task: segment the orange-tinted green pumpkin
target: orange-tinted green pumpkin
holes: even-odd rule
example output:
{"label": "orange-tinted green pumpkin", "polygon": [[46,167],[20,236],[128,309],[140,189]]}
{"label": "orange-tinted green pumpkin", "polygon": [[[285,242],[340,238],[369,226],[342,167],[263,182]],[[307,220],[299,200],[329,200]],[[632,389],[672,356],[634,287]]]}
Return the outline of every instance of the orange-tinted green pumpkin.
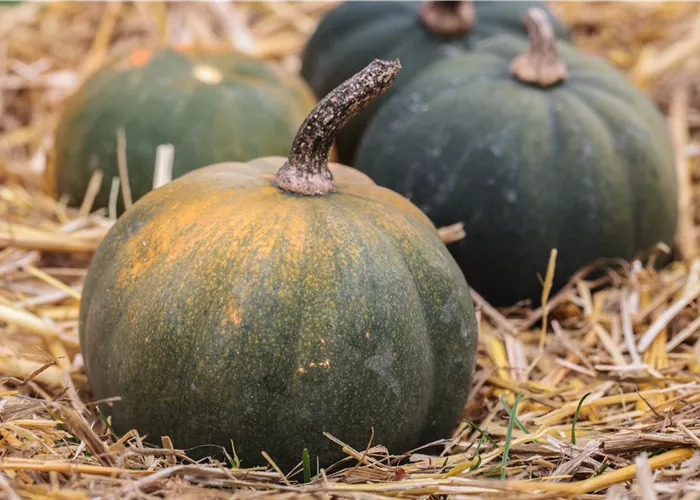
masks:
{"label": "orange-tinted green pumpkin", "polygon": [[126,159],[132,196],[135,201],[152,189],[157,146],[161,144],[174,145],[173,178],[202,166],[224,161],[245,161],[262,156],[286,154],[297,129],[315,103],[315,98],[301,78],[283,70],[275,64],[232,51],[203,47],[135,51],[126,58],[110,63],[91,76],[67,102],[56,133],[55,162],[58,195],[68,194],[72,204],[81,204],[94,169],[101,169],[104,173],[101,189],[95,201],[95,208],[107,206],[113,178],[119,176],[117,157],[117,132],[124,128],[126,140]]}
{"label": "orange-tinted green pumpkin", "polygon": [[[96,252],[85,284],[80,315],[80,339],[88,376],[97,398],[121,397],[109,412],[119,433],[135,428],[156,440],[168,434],[180,449],[210,444],[229,448],[232,439],[244,466],[264,465],[263,450],[287,471],[299,461],[303,447],[319,457],[323,467],[344,456],[340,448],[322,435],[325,431],[361,450],[371,438],[398,453],[446,436],[458,420],[469,393],[477,343],[477,327],[467,283],[428,218],[405,198],[375,184],[363,174],[337,164],[327,165],[329,148],[341,125],[393,82],[399,64],[377,60],[322,101],[302,125],[288,158],[270,157],[243,163],[223,163],[196,170],[146,195],[118,220]],[[217,451],[204,447],[193,451],[195,456]]]}

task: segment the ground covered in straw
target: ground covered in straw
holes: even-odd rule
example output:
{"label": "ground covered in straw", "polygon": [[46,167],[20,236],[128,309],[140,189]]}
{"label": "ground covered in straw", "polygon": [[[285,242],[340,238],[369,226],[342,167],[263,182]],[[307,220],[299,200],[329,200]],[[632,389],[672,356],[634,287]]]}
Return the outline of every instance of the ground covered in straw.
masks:
{"label": "ground covered in straw", "polygon": [[372,442],[363,451],[344,447],[350,468],[312,469],[311,483],[303,484],[303,473],[283,475],[272,466],[254,470],[237,468],[233,463],[193,462],[166,438],[159,449],[145,447],[137,431],[115,436],[92,404],[79,353],[77,319],[81,288],[91,253],[112,224],[106,213],[69,209],[50,192],[52,132],[63,100],[107,56],[162,42],[227,42],[242,50],[280,61],[291,70],[298,69],[298,52],[328,3],[59,3],[0,6],[0,372],[0,498],[166,497],[171,498],[351,498],[465,496],[524,498],[602,498],[687,499],[700,497],[700,320],[697,310],[700,291],[700,258],[694,258],[698,232],[697,131],[700,124],[700,42],[699,5],[690,2],[606,3],[566,2],[554,6],[574,26],[580,47],[608,58],[653,95],[669,116],[679,154],[683,209],[678,244],[683,259],[659,273],[635,263],[609,262],[596,264],[607,271],[593,282],[584,269],[561,294],[549,298],[546,310],[524,307],[498,312],[476,297],[480,316],[480,346],[473,395],[458,429],[439,454],[398,457]]}

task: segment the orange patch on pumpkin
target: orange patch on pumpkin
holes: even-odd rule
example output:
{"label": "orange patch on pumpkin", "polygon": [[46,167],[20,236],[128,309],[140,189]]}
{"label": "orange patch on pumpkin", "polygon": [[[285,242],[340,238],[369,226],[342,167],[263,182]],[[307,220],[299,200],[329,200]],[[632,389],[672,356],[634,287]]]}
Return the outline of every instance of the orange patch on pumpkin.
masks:
{"label": "orange patch on pumpkin", "polygon": [[136,49],[129,57],[129,63],[133,65],[138,67],[142,67],[146,65],[153,55],[153,51],[150,49]]}
{"label": "orange patch on pumpkin", "polygon": [[228,314],[231,322],[237,327],[239,326],[241,320],[238,314],[240,311],[238,310],[233,302],[232,301],[229,305],[228,310]]}

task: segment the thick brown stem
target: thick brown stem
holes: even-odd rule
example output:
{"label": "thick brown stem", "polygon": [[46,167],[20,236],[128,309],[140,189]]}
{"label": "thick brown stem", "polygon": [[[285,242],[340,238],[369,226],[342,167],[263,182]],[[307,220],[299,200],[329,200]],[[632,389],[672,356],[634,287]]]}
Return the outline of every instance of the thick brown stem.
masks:
{"label": "thick brown stem", "polygon": [[443,36],[456,36],[466,34],[474,24],[475,14],[472,2],[466,1],[426,1],[420,9],[419,14],[421,21],[432,34]]}
{"label": "thick brown stem", "polygon": [[530,8],[525,16],[523,21],[527,29],[529,41],[529,47],[526,53],[516,57],[511,64],[511,73],[520,81],[534,84],[544,87],[551,86],[569,77],[567,67],[557,53],[555,33],[547,14],[541,8]]}
{"label": "thick brown stem", "polygon": [[394,61],[375,60],[365,68],[333,90],[317,104],[299,128],[287,160],[277,174],[275,183],[280,189],[303,195],[323,195],[333,190],[333,177],[328,167],[328,161],[330,150],[340,130],[360,111],[386,91],[392,84],[401,66],[398,60]]}

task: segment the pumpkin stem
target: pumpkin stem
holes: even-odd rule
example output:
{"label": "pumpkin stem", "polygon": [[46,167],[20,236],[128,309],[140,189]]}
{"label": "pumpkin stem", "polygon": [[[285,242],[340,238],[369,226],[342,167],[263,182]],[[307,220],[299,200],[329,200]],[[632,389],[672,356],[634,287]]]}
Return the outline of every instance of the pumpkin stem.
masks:
{"label": "pumpkin stem", "polygon": [[288,159],[278,172],[275,182],[280,189],[303,195],[323,195],[333,190],[333,177],[328,167],[328,162],[330,150],[339,132],[354,116],[382,94],[391,86],[401,66],[398,60],[394,61],[375,60],[362,70],[333,90],[320,101],[301,125],[294,140]]}
{"label": "pumpkin stem", "polygon": [[474,24],[475,16],[474,8],[471,1],[426,1],[421,8],[419,12],[420,19],[426,28],[433,34],[443,36],[456,36],[466,34]]}
{"label": "pumpkin stem", "polygon": [[552,86],[568,77],[568,70],[562,59],[558,55],[554,30],[546,13],[541,8],[530,8],[523,19],[529,37],[529,47],[526,53],[518,56],[511,62],[511,73],[520,81],[534,84],[544,87]]}

